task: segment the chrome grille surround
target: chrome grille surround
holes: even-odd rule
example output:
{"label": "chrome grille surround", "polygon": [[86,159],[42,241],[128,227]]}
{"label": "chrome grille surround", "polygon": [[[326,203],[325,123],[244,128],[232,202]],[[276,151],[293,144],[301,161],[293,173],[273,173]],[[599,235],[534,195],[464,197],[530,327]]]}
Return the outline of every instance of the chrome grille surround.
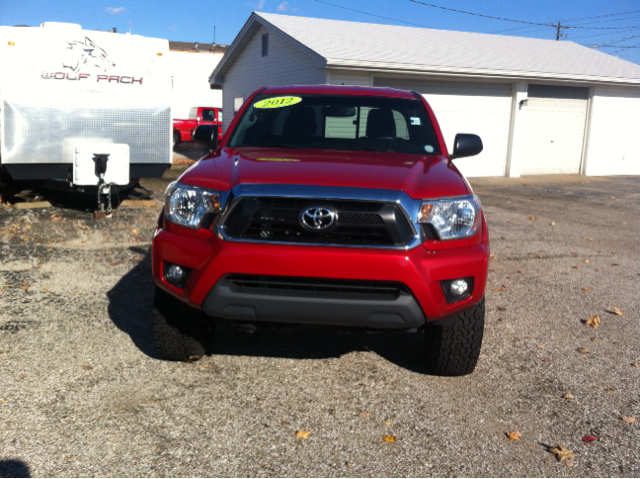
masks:
{"label": "chrome grille surround", "polygon": [[[223,207],[222,213],[218,216],[212,227],[220,239],[229,241],[274,244],[325,246],[406,250],[413,248],[421,244],[424,239],[422,231],[417,221],[421,200],[412,198],[402,191],[376,188],[362,188],[335,186],[297,185],[251,184],[239,184],[229,191],[221,191],[221,203]],[[313,201],[319,203],[323,201],[352,201],[394,203],[405,218],[411,230],[412,237],[403,245],[374,245],[336,244],[324,242],[302,242],[280,241],[239,238],[230,236],[225,228],[225,224],[230,214],[241,199],[253,197],[294,198]]]}

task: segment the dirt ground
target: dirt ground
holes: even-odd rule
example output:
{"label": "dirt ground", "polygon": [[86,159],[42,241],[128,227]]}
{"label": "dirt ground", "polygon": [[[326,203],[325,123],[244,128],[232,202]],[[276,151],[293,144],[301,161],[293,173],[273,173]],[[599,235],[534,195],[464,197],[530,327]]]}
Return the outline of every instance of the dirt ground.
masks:
{"label": "dirt ground", "polygon": [[[87,206],[22,209],[0,207],[0,477],[57,476],[541,476],[553,477],[640,476],[640,298],[640,178],[507,179],[471,181],[482,202],[490,230],[492,256],[486,293],[487,315],[482,354],[475,373],[461,378],[435,377],[425,373],[423,344],[420,333],[348,334],[330,329],[249,327],[224,322],[219,325],[210,355],[195,363],[170,363],[157,358],[150,327],[153,289],[149,260],[150,244],[166,185],[182,171],[172,168],[164,178],[142,183],[156,195],[150,207],[121,207],[107,220],[94,220]],[[561,445],[574,454],[560,463],[549,449]],[[597,329],[583,323],[596,314],[600,320]],[[306,438],[296,437],[298,430],[311,431]],[[519,439],[509,439],[507,433],[520,432]]]}

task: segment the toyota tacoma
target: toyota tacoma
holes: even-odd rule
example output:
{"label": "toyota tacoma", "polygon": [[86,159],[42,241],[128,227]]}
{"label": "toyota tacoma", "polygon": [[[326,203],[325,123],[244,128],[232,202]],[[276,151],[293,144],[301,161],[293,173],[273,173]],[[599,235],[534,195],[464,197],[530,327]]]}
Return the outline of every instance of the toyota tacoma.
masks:
{"label": "toyota tacoma", "polygon": [[169,185],[152,244],[152,268],[155,285],[153,325],[158,354],[169,360],[183,360],[202,356],[218,319],[247,322],[290,323],[370,329],[418,330],[425,335],[427,368],[435,374],[454,376],[473,372],[481,349],[485,311],[484,295],[489,255],[488,232],[480,201],[451,160],[478,154],[483,148],[479,136],[459,133],[449,154],[435,116],[426,100],[418,93],[385,88],[322,85],[265,87],[250,95],[219,142],[217,126],[198,126],[193,139],[206,143],[212,151],[183,173],[179,179]]}

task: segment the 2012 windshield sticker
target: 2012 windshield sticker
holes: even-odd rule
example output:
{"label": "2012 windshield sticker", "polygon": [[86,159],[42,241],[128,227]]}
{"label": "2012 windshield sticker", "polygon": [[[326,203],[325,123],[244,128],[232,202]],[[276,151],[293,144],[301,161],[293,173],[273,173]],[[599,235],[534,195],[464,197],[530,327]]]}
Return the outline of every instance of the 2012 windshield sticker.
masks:
{"label": "2012 windshield sticker", "polygon": [[275,97],[259,101],[254,104],[254,108],[259,108],[263,109],[270,108],[278,108],[290,106],[294,105],[302,101],[302,98],[293,96],[288,96],[284,97]]}

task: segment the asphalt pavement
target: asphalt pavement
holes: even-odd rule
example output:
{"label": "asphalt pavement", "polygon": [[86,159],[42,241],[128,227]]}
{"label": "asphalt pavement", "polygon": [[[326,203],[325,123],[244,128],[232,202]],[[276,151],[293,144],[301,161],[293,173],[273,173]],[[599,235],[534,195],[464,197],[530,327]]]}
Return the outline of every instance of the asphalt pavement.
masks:
{"label": "asphalt pavement", "polygon": [[[20,210],[0,205],[0,477],[55,476],[541,476],[553,477],[640,476],[640,325],[640,178],[535,178],[470,180],[482,202],[490,230],[492,256],[486,292],[487,317],[482,353],[475,373],[458,379],[432,376],[425,371],[423,340],[418,333],[349,334],[331,329],[250,327],[222,322],[207,357],[189,364],[158,360],[150,327],[153,285],[150,274],[149,247],[165,185],[181,171],[172,169],[166,178],[143,183],[157,193],[155,206],[119,208],[111,219],[96,220],[82,206]],[[549,450],[562,445],[574,455],[561,461]],[[600,321],[595,329],[584,323],[597,314]]]}

